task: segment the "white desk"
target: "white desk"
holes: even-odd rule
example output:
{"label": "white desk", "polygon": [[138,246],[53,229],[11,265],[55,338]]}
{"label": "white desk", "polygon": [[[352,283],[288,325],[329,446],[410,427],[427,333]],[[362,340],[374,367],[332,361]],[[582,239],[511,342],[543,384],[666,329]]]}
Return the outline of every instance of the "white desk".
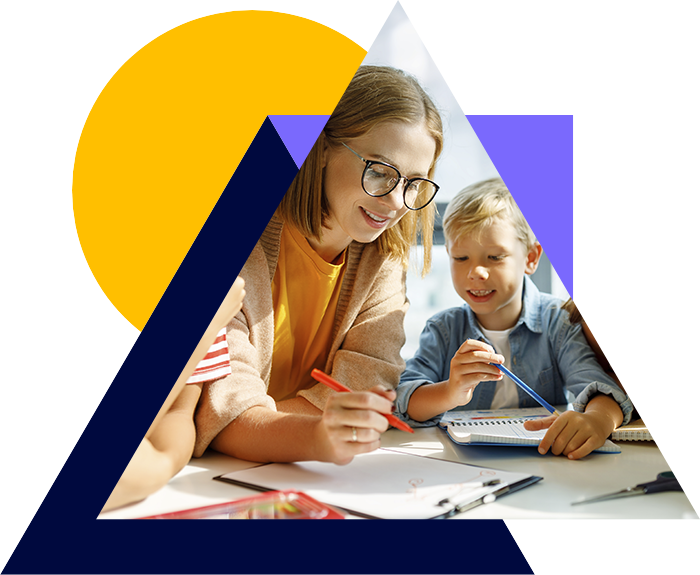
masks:
{"label": "white desk", "polygon": [[[683,492],[666,492],[571,507],[573,501],[618,490],[655,479],[658,473],[669,469],[660,451],[652,442],[619,442],[622,454],[592,454],[581,460],[570,461],[563,457],[538,454],[536,448],[514,447],[459,446],[451,441],[442,430],[434,427],[415,430],[414,436],[391,428],[382,438],[383,447],[449,460],[506,470],[524,472],[543,477],[537,484],[500,498],[496,502],[478,507],[458,516],[463,519],[475,518],[502,519],[576,518],[673,519],[698,517]],[[257,465],[209,451],[201,458],[192,460],[167,486],[144,501],[102,514],[99,518],[134,518],[225,502],[253,494],[252,490],[212,480],[217,475],[247,468]]]}
{"label": "white desk", "polygon": [[394,431],[386,434],[383,446],[420,454],[492,468],[522,472],[543,477],[542,481],[522,490],[498,499],[493,503],[475,508],[457,517],[464,518],[514,519],[621,518],[631,519],[650,518],[698,518],[683,492],[667,492],[575,506],[570,505],[574,501],[615,491],[655,479],[658,472],[670,470],[661,453],[653,442],[616,442],[622,450],[621,454],[594,453],[580,460],[571,461],[562,456],[540,455],[534,447],[460,446],[450,440],[444,431],[437,428],[416,429],[415,438]]}

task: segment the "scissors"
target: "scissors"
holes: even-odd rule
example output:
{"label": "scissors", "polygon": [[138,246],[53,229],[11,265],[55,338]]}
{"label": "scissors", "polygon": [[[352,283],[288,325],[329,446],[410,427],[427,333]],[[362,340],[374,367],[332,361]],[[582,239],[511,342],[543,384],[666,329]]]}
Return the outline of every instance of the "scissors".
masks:
{"label": "scissors", "polygon": [[656,480],[631,487],[612,493],[574,502],[570,505],[575,505],[609,500],[619,498],[668,491],[683,491],[673,472],[669,471],[658,473]]}

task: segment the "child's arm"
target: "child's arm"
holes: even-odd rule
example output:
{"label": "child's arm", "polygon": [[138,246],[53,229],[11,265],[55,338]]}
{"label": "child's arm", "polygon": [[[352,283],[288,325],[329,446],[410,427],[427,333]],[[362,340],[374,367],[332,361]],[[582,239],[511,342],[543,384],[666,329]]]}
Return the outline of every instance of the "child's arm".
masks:
{"label": "child's arm", "polygon": [[496,354],[491,346],[478,340],[466,340],[453,356],[450,362],[450,373],[449,380],[422,385],[415,390],[409,399],[407,414],[411,419],[422,422],[459,406],[467,405],[471,400],[474,388],[482,381],[502,380],[503,374],[493,363],[501,364],[504,360],[503,356]]}
{"label": "child's arm", "polygon": [[549,428],[538,448],[540,453],[545,454],[550,449],[554,455],[564,455],[573,460],[582,458],[594,450],[602,446],[607,438],[623,421],[623,414],[617,402],[607,395],[597,395],[588,402],[584,413],[573,411],[566,411],[560,416],[552,416],[542,419],[528,421],[523,425],[527,430],[534,431]]}
{"label": "child's arm", "polygon": [[550,323],[550,336],[556,356],[557,367],[568,388],[576,397],[573,403],[575,410],[563,413],[559,418],[552,417],[525,424],[526,429],[537,430],[549,428],[540,446],[541,452],[546,453],[550,448],[554,454],[562,454],[572,459],[578,459],[603,445],[606,439],[616,427],[629,421],[633,407],[628,397],[602,369],[579,326],[573,326],[566,320],[566,316],[560,316]]}
{"label": "child's arm", "polygon": [[244,288],[245,282],[241,277],[237,277],[192,354],[148,430],[145,437],[150,437],[167,411],[169,406],[173,404],[174,400],[186,386],[186,382],[206,355],[219,333],[241,309],[243,300],[246,293]]}
{"label": "child's arm", "polygon": [[587,342],[593,351],[598,362],[606,373],[617,383],[624,392],[624,388],[621,384],[610,364],[575,304],[570,297],[560,308],[568,312],[570,324],[580,324]]}
{"label": "child's arm", "polygon": [[185,385],[187,381],[209,350],[217,335],[240,310],[245,293],[243,279],[237,278],[185,366],[167,398],[107,501],[102,511],[104,511],[143,499],[165,485],[191,458],[196,435],[193,415],[201,393],[202,384]]}
{"label": "child's arm", "polygon": [[170,409],[164,416],[149,438],[143,439],[103,508],[104,511],[143,499],[162,487],[187,464],[192,454],[195,438],[193,415],[201,390],[201,384],[192,384],[184,388]]}
{"label": "child's arm", "polygon": [[581,321],[582,330],[587,341],[594,353],[597,360],[607,375],[613,379],[623,392],[625,391],[619,379],[610,365],[610,364],[585,321]]}

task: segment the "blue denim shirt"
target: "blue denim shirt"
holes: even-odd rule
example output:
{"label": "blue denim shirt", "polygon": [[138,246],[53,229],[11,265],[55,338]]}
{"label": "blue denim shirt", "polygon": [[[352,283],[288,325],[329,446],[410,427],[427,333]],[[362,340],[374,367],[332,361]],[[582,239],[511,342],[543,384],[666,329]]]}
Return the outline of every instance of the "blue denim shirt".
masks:
{"label": "blue denim shirt", "polygon": [[[568,404],[566,389],[574,395],[573,408],[582,413],[589,400],[600,393],[611,396],[619,403],[624,416],[623,425],[629,422],[633,408],[631,401],[615,382],[604,372],[587,342],[579,324],[573,325],[569,322],[569,313],[561,309],[562,301],[549,294],[541,293],[527,275],[524,280],[523,307],[520,318],[509,335],[511,351],[511,370],[551,405]],[[437,425],[441,416],[422,422],[413,421],[407,416],[408,403],[413,392],[421,385],[449,380],[450,361],[465,340],[472,339],[489,342],[480,329],[475,315],[467,304],[438,313],[429,319],[420,337],[419,348],[414,357],[408,361],[397,390],[396,415],[415,427]],[[467,405],[458,407],[453,410],[490,409],[497,381],[480,382],[474,390],[472,399]],[[538,407],[538,403],[518,387],[518,407]]]}

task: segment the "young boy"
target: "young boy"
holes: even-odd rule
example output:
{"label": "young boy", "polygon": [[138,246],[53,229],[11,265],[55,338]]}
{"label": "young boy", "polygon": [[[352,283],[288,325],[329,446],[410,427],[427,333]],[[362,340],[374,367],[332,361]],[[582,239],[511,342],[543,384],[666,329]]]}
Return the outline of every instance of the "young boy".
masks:
{"label": "young boy", "polygon": [[427,322],[416,354],[408,363],[397,390],[396,411],[415,426],[436,424],[445,411],[456,409],[491,409],[539,406],[534,400],[503,375],[494,364],[504,364],[552,405],[567,404],[566,388],[575,395],[574,411],[525,423],[529,430],[549,429],[539,447],[540,453],[562,454],[571,459],[579,459],[602,445],[616,427],[629,421],[633,407],[628,397],[600,367],[579,326],[572,325],[558,298],[539,292],[528,276],[536,271],[543,250],[501,179],[491,179],[473,185],[460,192],[448,205],[443,220],[443,225],[454,288],[468,305],[438,313]]}

